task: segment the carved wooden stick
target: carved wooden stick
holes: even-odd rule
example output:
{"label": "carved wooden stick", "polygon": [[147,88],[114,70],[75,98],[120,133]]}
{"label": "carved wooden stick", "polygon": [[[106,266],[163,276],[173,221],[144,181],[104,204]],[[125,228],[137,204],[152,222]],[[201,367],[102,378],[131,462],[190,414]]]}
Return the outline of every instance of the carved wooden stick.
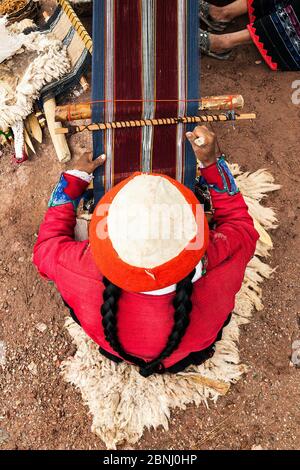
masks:
{"label": "carved wooden stick", "polygon": [[210,115],[198,116],[175,118],[168,118],[154,119],[122,121],[102,123],[95,123],[87,125],[66,127],[64,128],[60,127],[55,130],[55,134],[73,134],[87,130],[90,131],[95,131],[111,129],[132,128],[150,126],[172,125],[176,125],[180,123],[186,124],[191,123],[227,121],[256,119],[256,113],[246,114],[236,115],[234,120],[225,114],[215,115]]}
{"label": "carved wooden stick", "polygon": [[221,395],[225,395],[228,391],[230,387],[230,384],[226,383],[226,382],[208,378],[198,374],[192,372],[188,373],[190,372],[184,373],[178,373],[178,376],[197,382],[206,387],[208,387],[214,390]]}

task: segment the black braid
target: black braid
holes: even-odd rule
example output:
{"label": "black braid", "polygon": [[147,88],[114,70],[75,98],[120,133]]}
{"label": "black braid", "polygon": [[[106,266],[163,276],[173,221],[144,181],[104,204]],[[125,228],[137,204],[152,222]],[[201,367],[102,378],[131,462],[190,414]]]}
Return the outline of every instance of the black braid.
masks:
{"label": "black braid", "polygon": [[126,352],[123,348],[119,340],[117,332],[117,321],[118,301],[120,297],[121,293],[121,289],[112,283],[107,279],[103,277],[103,282],[105,286],[105,289],[103,293],[103,303],[101,307],[102,323],[104,330],[105,338],[113,349],[124,359],[137,365],[141,367],[146,364],[146,362],[128,354]]}
{"label": "black braid", "polygon": [[177,284],[176,289],[176,294],[173,301],[173,305],[175,309],[174,316],[174,325],[165,348],[157,358],[146,364],[146,366],[140,369],[140,374],[147,378],[154,373],[164,373],[164,367],[162,361],[168,357],[178,348],[190,322],[190,315],[192,308],[191,296],[193,291],[193,285],[192,280],[196,272],[195,268],[188,276]]}
{"label": "black braid", "polygon": [[148,377],[154,373],[164,373],[164,368],[162,361],[168,357],[178,348],[190,322],[190,313],[192,309],[191,297],[193,289],[193,285],[192,280],[195,274],[195,269],[188,276],[177,284],[176,289],[176,294],[173,301],[173,305],[175,309],[174,318],[174,325],[165,348],[157,358],[148,363],[127,353],[123,348],[118,338],[117,331],[117,320],[118,302],[122,290],[105,278],[103,280],[105,287],[103,294],[103,298],[104,302],[101,308],[102,322],[106,339],[113,349],[124,359],[135,364],[140,367],[140,374],[145,377]]}

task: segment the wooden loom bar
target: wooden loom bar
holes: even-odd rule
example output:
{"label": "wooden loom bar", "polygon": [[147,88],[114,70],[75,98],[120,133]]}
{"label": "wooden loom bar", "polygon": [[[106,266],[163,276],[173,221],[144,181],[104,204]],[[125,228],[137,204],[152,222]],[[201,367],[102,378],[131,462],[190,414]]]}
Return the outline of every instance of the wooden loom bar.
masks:
{"label": "wooden loom bar", "polygon": [[139,127],[169,125],[176,125],[180,123],[186,124],[191,123],[229,121],[255,119],[257,114],[253,113],[246,114],[236,115],[233,119],[229,116],[225,114],[215,115],[209,115],[188,117],[174,118],[149,119],[145,120],[136,120],[124,121],[101,123],[93,123],[88,125],[64,127],[55,129],[55,134],[71,134],[86,131],[84,130],[95,131],[111,129],[132,128]]}
{"label": "wooden loom bar", "polygon": [[59,106],[56,107],[55,114],[55,121],[59,122],[66,121],[71,121],[85,119],[90,119],[92,115],[92,107],[90,103],[77,103],[79,104],[74,104]]}
{"label": "wooden loom bar", "polygon": [[[199,110],[219,110],[242,109],[244,106],[244,100],[242,95],[225,95],[223,96],[213,96],[203,97],[200,101],[199,106]],[[59,106],[56,107],[55,115],[55,119],[57,122],[66,121],[72,121],[84,119],[90,119],[92,115],[92,103],[82,103]]]}
{"label": "wooden loom bar", "polygon": [[211,96],[203,97],[199,104],[199,110],[209,110],[207,111],[220,110],[243,109],[244,105],[244,99],[242,95],[237,94],[233,95]]}

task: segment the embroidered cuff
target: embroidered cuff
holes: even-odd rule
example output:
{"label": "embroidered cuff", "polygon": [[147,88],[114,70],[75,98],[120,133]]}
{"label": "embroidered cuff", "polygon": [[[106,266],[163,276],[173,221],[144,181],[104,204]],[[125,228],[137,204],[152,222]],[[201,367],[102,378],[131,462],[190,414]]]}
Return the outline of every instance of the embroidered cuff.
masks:
{"label": "embroidered cuff", "polygon": [[226,193],[230,195],[234,195],[240,192],[237,186],[234,178],[223,156],[217,160],[216,164],[211,165],[208,167],[201,169],[202,176],[207,185],[209,189],[212,189],[219,193]]}
{"label": "embroidered cuff", "polygon": [[90,174],[84,171],[79,170],[75,169],[73,170],[69,170],[64,173],[67,174],[75,176],[81,179],[86,182],[90,183],[93,179],[93,174]]}
{"label": "embroidered cuff", "polygon": [[72,203],[75,210],[77,210],[81,198],[89,183],[89,182],[82,179],[67,172],[62,174],[59,181],[54,190],[48,203],[48,207],[54,207],[62,205],[69,203]]}

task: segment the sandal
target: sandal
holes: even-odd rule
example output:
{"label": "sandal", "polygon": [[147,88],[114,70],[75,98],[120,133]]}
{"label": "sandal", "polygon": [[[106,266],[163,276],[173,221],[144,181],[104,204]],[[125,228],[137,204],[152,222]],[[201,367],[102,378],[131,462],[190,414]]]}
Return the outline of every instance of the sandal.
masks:
{"label": "sandal", "polygon": [[199,0],[199,16],[200,20],[204,22],[209,28],[210,30],[220,32],[224,31],[230,23],[230,21],[221,21],[213,20],[209,12],[210,6],[207,2],[203,0]]}
{"label": "sandal", "polygon": [[199,40],[199,47],[202,53],[206,55],[214,58],[220,60],[227,60],[231,56],[232,50],[228,50],[220,53],[212,52],[210,48],[211,44],[210,39],[210,34],[206,31],[200,29]]}

